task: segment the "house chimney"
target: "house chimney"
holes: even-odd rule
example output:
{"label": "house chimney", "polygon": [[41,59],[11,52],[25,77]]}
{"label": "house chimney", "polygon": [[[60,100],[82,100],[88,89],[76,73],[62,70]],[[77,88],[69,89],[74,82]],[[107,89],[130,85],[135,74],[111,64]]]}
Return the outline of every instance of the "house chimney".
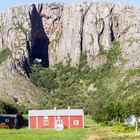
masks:
{"label": "house chimney", "polygon": [[56,110],[56,106],[55,105],[54,110]]}

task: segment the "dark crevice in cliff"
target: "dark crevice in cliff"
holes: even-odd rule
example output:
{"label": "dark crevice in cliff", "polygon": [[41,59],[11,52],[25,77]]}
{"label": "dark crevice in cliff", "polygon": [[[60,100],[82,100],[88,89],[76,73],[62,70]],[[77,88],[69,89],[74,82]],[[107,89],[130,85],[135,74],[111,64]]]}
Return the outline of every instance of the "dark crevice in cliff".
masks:
{"label": "dark crevice in cliff", "polygon": [[[31,71],[30,67],[31,59],[29,59],[25,57],[24,59],[23,66],[22,66],[27,76],[29,77],[29,75]],[[30,41],[26,41],[26,48],[28,51],[29,58],[31,58],[31,50],[29,42]],[[27,37],[26,40],[28,40]]]}
{"label": "dark crevice in cliff", "polygon": [[115,38],[113,30],[113,23],[111,23],[110,31],[112,32],[110,32],[111,42],[115,40]]}
{"label": "dark crevice in cliff", "polygon": [[115,40],[115,37],[113,29],[113,21],[114,23],[113,18],[113,10],[115,5],[114,4],[110,11],[111,18],[110,21],[111,19],[110,32],[111,42]]}
{"label": "dark crevice in cliff", "polygon": [[83,30],[86,16],[92,5],[92,2],[89,7],[88,5],[87,8],[84,12],[84,9],[81,9],[81,20],[80,33],[80,49],[82,54],[83,50]]}
{"label": "dark crevice in cliff", "polygon": [[42,6],[43,5],[39,5],[38,10],[34,4],[32,6],[32,10],[30,14],[31,26],[31,55],[32,59],[31,57],[32,62],[37,59],[40,60],[41,65],[44,67],[48,67],[49,66],[48,51],[49,39],[46,34],[44,30],[44,29],[41,16]]}
{"label": "dark crevice in cliff", "polygon": [[101,18],[100,20],[101,28],[100,26],[100,31],[98,31],[98,43],[100,43],[100,40],[103,33],[104,32],[105,24],[104,20]]}
{"label": "dark crevice in cliff", "polygon": [[26,57],[24,60],[23,67],[25,72],[28,77],[29,77],[29,75],[31,71],[28,61],[28,59]]}
{"label": "dark crevice in cliff", "polygon": [[84,25],[85,17],[83,14],[83,9],[81,9],[82,17],[81,18],[81,22],[80,35],[80,48],[82,54],[83,51],[83,29]]}

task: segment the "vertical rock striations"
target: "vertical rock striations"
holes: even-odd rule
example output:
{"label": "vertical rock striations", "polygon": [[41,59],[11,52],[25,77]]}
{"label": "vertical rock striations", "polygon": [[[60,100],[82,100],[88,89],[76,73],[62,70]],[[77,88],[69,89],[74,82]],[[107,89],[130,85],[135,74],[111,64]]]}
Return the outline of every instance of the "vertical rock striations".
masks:
{"label": "vertical rock striations", "polygon": [[[104,51],[109,51],[113,47],[112,43],[116,40],[120,42],[121,46],[121,52],[123,57],[126,61],[124,68],[125,69],[135,68],[140,66],[140,24],[140,10],[122,4],[118,4],[114,5],[110,3],[104,2],[85,2],[80,4],[71,4],[67,5],[52,3],[54,4],[42,4],[18,7],[12,8],[4,11],[0,13],[0,51],[1,51],[8,47],[11,50],[12,56],[9,56],[0,66],[0,96],[4,97],[8,95],[10,98],[18,98],[18,102],[22,102],[27,101],[27,98],[30,98],[30,103],[37,102],[31,97],[37,94],[36,93],[35,90],[28,90],[30,89],[34,89],[34,87],[30,82],[28,78],[30,71],[30,66],[32,62],[36,59],[40,59],[42,66],[47,67],[61,61],[65,63],[68,59],[71,60],[71,65],[75,66],[79,63],[80,55],[84,52],[87,56],[87,62],[90,67],[96,68],[102,65],[106,62],[106,59],[99,55]],[[15,77],[18,79],[22,78],[24,86],[18,83],[12,84]]]}
{"label": "vertical rock striations", "polygon": [[[81,4],[76,4],[64,5],[62,15],[60,15],[60,21],[58,21],[58,25],[56,30],[51,37],[50,41],[49,52],[50,64],[56,63],[60,61],[65,61],[69,57],[71,60],[71,65],[75,65],[79,62],[79,58],[81,53],[87,53],[87,61],[90,67],[96,68],[96,66],[101,65],[105,63],[105,59],[99,59],[102,61],[96,61],[96,57],[103,51],[108,51],[112,46],[113,41],[117,40],[121,42],[122,54],[124,58],[128,60],[128,63],[126,63],[126,69],[131,68],[135,66],[136,67],[140,65],[138,56],[139,55],[135,56],[136,50],[137,50],[139,54],[139,20],[140,10],[121,4],[114,5],[109,3],[104,2],[100,2],[90,3],[86,2]],[[129,55],[133,53],[133,56]]]}
{"label": "vertical rock striations", "polygon": [[[39,99],[41,99],[43,95],[41,95],[37,94],[41,91],[35,88],[29,80],[28,77],[30,70],[30,65],[35,58],[34,57],[38,58],[35,53],[38,49],[35,44],[38,44],[38,40],[43,43],[42,44],[40,44],[41,51],[39,48],[39,55],[41,54],[40,58],[41,56],[43,66],[47,66],[46,62],[48,57],[47,50],[48,52],[48,41],[46,35],[46,34],[43,29],[40,14],[39,8],[36,8],[34,4],[30,6],[26,6],[13,8],[0,13],[0,22],[0,50],[4,50],[5,48],[9,48],[11,52],[12,55],[7,58],[0,66],[0,98],[15,102],[18,104],[23,104],[27,106],[33,104],[31,105],[35,105],[39,104]],[[41,41],[38,39],[42,39]]]}

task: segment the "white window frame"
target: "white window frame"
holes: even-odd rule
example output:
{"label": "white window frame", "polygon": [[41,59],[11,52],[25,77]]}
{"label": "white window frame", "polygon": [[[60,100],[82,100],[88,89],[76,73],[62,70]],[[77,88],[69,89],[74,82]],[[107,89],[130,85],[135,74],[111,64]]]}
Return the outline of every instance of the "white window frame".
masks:
{"label": "white window frame", "polygon": [[10,121],[7,117],[5,120],[6,123],[10,122]]}
{"label": "white window frame", "polygon": [[43,121],[44,126],[48,126],[49,124],[49,120],[48,119],[44,119],[44,123]]}
{"label": "white window frame", "polygon": [[[56,125],[60,125],[63,124],[63,120],[57,119],[56,121]],[[58,124],[58,122],[59,122],[59,123]]]}
{"label": "white window frame", "polygon": [[79,125],[79,120],[74,120],[73,124],[75,125]]}

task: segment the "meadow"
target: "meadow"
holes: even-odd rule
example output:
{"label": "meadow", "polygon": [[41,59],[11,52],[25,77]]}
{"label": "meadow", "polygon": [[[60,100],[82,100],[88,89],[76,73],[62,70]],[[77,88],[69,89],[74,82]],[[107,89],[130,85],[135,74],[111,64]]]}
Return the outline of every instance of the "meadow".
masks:
{"label": "meadow", "polygon": [[86,139],[87,130],[85,129],[69,129],[61,131],[53,130],[30,130],[26,128],[27,129],[14,130],[16,129],[12,130],[0,129],[0,140],[80,140],[85,138]]}
{"label": "meadow", "polygon": [[135,133],[135,131],[131,130],[124,130],[126,129],[125,127],[121,127],[107,126],[103,127],[99,126],[97,128],[93,128],[75,129],[69,129],[60,131],[56,130],[31,130],[27,128],[17,130],[13,129],[10,130],[6,129],[0,129],[0,140],[140,140],[140,132]]}
{"label": "meadow", "polygon": [[59,130],[50,130],[32,129],[28,129],[27,126],[25,128],[19,129],[0,129],[0,140],[140,140],[140,129],[136,134],[135,129],[134,127],[123,126],[125,125],[122,122],[121,124],[117,123],[114,124],[109,126],[109,125],[99,123],[101,124],[99,124],[95,123],[89,116],[86,116],[85,119],[85,128],[83,129],[66,129],[61,131]]}

